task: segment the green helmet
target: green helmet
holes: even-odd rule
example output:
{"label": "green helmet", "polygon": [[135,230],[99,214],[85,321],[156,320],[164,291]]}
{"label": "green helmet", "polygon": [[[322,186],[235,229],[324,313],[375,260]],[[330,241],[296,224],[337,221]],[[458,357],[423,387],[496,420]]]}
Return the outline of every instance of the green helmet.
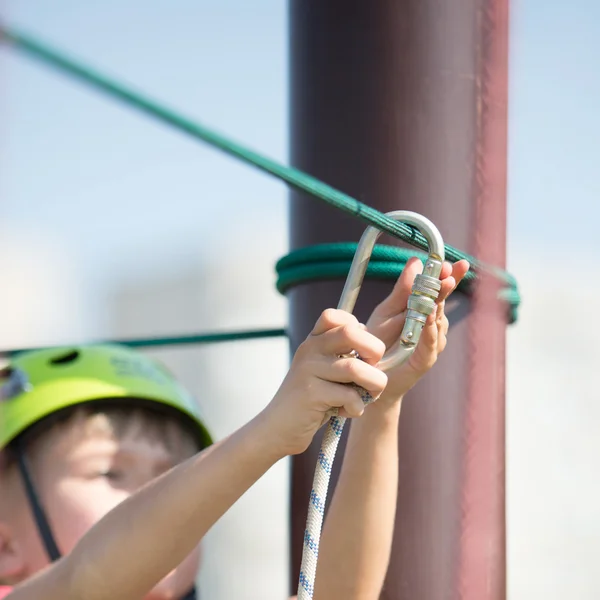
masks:
{"label": "green helmet", "polygon": [[49,415],[66,408],[96,401],[114,401],[150,403],[155,408],[173,411],[184,419],[193,429],[202,447],[212,444],[212,439],[201,418],[196,403],[190,395],[161,364],[140,353],[116,344],[100,344],[87,346],[55,348],[23,352],[12,358],[8,365],[0,371],[0,451],[20,434]]}

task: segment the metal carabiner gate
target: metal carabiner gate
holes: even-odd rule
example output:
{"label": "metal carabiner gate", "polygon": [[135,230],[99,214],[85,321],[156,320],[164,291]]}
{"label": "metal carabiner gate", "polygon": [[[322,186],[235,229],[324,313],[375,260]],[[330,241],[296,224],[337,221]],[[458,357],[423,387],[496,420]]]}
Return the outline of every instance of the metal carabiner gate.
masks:
{"label": "metal carabiner gate", "polygon": [[[445,256],[444,242],[438,229],[430,220],[420,214],[409,211],[393,211],[385,214],[389,218],[409,224],[419,230],[428,242],[428,254],[423,273],[416,276],[408,302],[405,324],[399,340],[384,356],[378,365],[381,370],[389,370],[407,360],[416,347],[427,318],[433,311],[441,286],[439,278]],[[376,242],[383,231],[371,226],[365,230],[360,240],[337,308],[352,313]]]}

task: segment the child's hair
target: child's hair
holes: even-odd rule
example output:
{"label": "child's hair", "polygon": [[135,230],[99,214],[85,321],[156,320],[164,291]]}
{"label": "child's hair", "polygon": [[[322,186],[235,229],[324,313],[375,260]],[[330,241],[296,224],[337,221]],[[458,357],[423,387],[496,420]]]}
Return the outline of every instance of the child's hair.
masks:
{"label": "child's hair", "polygon": [[50,435],[59,435],[63,440],[66,435],[70,437],[73,444],[94,436],[113,437],[118,440],[127,435],[140,436],[151,442],[163,445],[172,456],[174,463],[180,462],[201,449],[195,436],[187,424],[174,413],[170,414],[156,409],[149,404],[134,404],[121,400],[117,403],[109,401],[96,401],[67,408],[52,414],[34,425],[10,444],[4,452],[0,451],[0,473],[14,461],[14,450],[17,446],[26,448],[31,460],[35,459],[36,451]]}

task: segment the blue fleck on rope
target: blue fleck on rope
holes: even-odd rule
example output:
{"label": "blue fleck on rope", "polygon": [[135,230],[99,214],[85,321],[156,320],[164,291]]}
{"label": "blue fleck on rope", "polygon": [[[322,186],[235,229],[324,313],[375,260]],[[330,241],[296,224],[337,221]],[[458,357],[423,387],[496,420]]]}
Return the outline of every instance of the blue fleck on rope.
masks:
{"label": "blue fleck on rope", "polygon": [[[344,427],[346,418],[333,414],[328,422],[319,453],[312,486],[308,511],[298,589],[298,600],[312,600],[314,592],[319,546],[325,510],[325,504],[334,460],[337,449]],[[372,403],[373,399],[367,391],[353,384],[365,405]]]}

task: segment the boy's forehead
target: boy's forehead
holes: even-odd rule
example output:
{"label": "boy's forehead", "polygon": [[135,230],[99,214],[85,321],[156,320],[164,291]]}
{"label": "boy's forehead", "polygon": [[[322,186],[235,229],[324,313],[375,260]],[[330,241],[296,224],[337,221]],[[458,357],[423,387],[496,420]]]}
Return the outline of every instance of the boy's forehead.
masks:
{"label": "boy's forehead", "polygon": [[33,443],[33,450],[39,452],[51,454],[57,457],[61,455],[65,455],[82,445],[95,440],[116,440],[115,434],[110,431],[108,427],[101,427],[98,419],[91,419],[82,414],[76,413],[67,420],[53,425],[42,433]]}
{"label": "boy's forehead", "polygon": [[48,481],[56,481],[64,476],[70,477],[75,470],[91,461],[120,460],[126,460],[128,464],[144,464],[148,461],[166,463],[174,465],[184,459],[174,454],[167,446],[156,440],[130,434],[118,438],[107,433],[99,432],[93,435],[78,435],[71,432],[67,435],[49,438],[36,450],[34,458],[35,469],[47,471],[44,478]]}
{"label": "boy's forehead", "polygon": [[111,449],[116,451],[126,446],[130,448],[134,445],[157,448],[173,455],[177,462],[197,451],[197,446],[180,422],[143,409],[95,410],[87,406],[86,409],[75,410],[67,419],[49,428],[38,440],[39,451],[52,454],[57,458],[71,455],[84,447],[89,448],[94,445],[105,450]]}

